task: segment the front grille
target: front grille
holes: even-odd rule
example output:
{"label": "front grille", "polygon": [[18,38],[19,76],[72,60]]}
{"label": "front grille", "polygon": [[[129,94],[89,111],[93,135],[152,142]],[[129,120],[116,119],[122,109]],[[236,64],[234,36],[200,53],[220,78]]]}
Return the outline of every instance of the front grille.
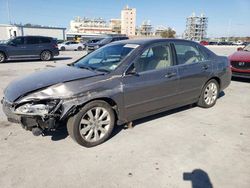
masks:
{"label": "front grille", "polygon": [[250,62],[236,61],[232,61],[231,64],[233,68],[244,70],[250,70]]}

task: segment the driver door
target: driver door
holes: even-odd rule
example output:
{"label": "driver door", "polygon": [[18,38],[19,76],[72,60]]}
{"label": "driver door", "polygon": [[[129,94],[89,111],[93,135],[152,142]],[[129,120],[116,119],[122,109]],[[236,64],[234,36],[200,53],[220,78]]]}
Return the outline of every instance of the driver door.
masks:
{"label": "driver door", "polygon": [[144,116],[146,114],[175,105],[177,96],[176,97],[179,80],[177,69],[173,64],[173,60],[170,45],[167,43],[160,43],[162,44],[155,45],[145,50],[135,61],[128,70],[126,74],[123,78],[124,92],[124,102],[127,119],[131,119]]}
{"label": "driver door", "polygon": [[18,37],[14,39],[8,44],[8,54],[10,58],[15,58],[24,57],[26,55],[27,49],[27,45],[24,44],[24,37]]}

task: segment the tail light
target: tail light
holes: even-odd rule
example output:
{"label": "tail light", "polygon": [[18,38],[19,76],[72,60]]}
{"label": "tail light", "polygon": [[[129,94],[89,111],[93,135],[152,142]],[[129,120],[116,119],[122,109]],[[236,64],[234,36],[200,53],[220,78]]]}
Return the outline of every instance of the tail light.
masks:
{"label": "tail light", "polygon": [[56,44],[55,43],[54,48],[58,48],[58,45]]}

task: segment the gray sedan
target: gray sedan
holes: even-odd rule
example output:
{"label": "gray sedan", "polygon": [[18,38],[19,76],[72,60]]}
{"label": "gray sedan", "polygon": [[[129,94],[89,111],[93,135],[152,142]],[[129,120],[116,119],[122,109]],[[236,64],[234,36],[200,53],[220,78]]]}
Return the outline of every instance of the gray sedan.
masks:
{"label": "gray sedan", "polygon": [[4,90],[3,109],[9,121],[19,123],[27,130],[31,130],[36,135],[49,131],[55,130],[66,123],[69,135],[82,146],[91,147],[102,143],[108,139],[116,125],[121,125],[143,117],[186,105],[194,103],[201,107],[206,108],[214,106],[220,92],[230,84],[231,76],[230,64],[226,57],[218,56],[203,46],[191,41],[172,39],[150,39],[146,40],[128,40],[116,42],[103,47],[67,66],[48,70],[35,73],[13,82]]}

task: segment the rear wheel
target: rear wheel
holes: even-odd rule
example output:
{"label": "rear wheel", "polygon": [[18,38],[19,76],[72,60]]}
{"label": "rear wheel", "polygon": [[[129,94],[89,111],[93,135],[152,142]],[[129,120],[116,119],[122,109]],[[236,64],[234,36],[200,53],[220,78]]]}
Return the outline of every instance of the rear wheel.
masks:
{"label": "rear wheel", "polygon": [[40,59],[43,61],[48,61],[52,59],[52,55],[50,51],[45,50],[45,51],[42,52],[40,56]]}
{"label": "rear wheel", "polygon": [[6,59],[6,57],[4,53],[2,52],[0,52],[0,63],[4,63]]}
{"label": "rear wheel", "polygon": [[78,51],[82,51],[83,49],[80,45],[77,49]]}
{"label": "rear wheel", "polygon": [[113,128],[114,128],[115,118],[114,112],[110,105],[103,101],[94,101],[87,104],[75,115],[70,118],[67,123],[67,129],[70,136],[79,144],[86,147],[92,147],[100,144],[106,141],[109,137],[112,132]]}
{"label": "rear wheel", "polygon": [[61,47],[60,49],[61,51],[65,51],[67,49],[65,47]]}
{"label": "rear wheel", "polygon": [[219,94],[219,85],[217,81],[213,79],[209,81],[208,81],[204,87],[202,91],[201,95],[198,102],[198,106],[205,108],[209,108],[215,105]]}

